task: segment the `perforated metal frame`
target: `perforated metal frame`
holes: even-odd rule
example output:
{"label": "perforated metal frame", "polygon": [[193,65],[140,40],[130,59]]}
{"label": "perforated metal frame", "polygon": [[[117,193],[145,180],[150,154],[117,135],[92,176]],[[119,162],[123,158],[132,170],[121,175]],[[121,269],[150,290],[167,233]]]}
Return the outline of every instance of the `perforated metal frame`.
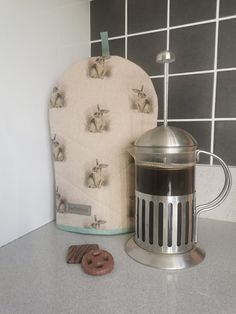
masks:
{"label": "perforated metal frame", "polygon": [[135,216],[136,230],[135,234],[126,244],[126,252],[130,257],[139,262],[148,266],[169,270],[174,270],[188,268],[202,262],[205,256],[205,252],[198,246],[194,242],[194,228],[195,198],[195,194],[179,196],[160,196],[147,194],[136,191],[136,209]]}
{"label": "perforated metal frame", "polygon": [[136,191],[136,208],[135,219],[136,227],[135,242],[144,249],[152,252],[163,253],[183,253],[193,248],[193,225],[194,203],[195,195],[193,194],[178,196],[160,196],[147,194]]}

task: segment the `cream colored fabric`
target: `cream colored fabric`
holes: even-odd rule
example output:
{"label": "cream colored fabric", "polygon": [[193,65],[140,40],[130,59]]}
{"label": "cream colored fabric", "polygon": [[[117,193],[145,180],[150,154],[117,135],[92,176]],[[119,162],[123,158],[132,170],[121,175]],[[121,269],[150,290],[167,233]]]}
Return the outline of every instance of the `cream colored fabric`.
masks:
{"label": "cream colored fabric", "polygon": [[[91,58],[80,61],[69,68],[58,82],[57,87],[52,96],[50,114],[51,135],[54,143],[53,150],[55,157],[55,178],[58,189],[57,198],[57,224],[79,228],[87,228],[88,233],[97,229],[100,234],[102,230],[116,233],[119,230],[133,229],[134,199],[134,165],[127,150],[137,138],[145,131],[156,126],[157,114],[157,97],[152,82],[146,73],[139,67],[133,63],[120,57],[114,56],[105,60],[105,73],[103,79],[90,74],[96,58]],[[91,205],[91,216],[67,212],[67,203]],[[147,113],[140,112],[140,100],[137,90],[142,91],[146,94]],[[101,164],[100,181],[95,184],[92,169],[96,167],[96,163]],[[95,126],[94,114],[99,111],[104,110],[102,125],[99,121]],[[100,226],[94,220],[96,215],[96,220],[101,220]],[[141,99],[141,105],[145,105],[145,101]],[[55,96],[58,100],[55,106]]]}

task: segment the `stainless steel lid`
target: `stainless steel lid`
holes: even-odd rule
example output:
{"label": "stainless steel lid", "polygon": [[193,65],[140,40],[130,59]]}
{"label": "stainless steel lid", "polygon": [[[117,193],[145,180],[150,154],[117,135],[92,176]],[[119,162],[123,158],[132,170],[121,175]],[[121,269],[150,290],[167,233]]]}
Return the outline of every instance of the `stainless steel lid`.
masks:
{"label": "stainless steel lid", "polygon": [[193,148],[197,146],[197,142],[191,134],[182,129],[170,126],[166,126],[162,125],[163,126],[157,127],[146,132],[138,139],[137,139],[135,143],[135,147],[143,147],[164,148]]}

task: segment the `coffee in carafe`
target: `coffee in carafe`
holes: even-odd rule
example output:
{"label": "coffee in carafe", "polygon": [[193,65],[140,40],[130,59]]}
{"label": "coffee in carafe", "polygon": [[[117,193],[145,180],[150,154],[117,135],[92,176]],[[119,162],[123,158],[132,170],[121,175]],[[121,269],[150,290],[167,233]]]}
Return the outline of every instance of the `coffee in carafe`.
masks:
{"label": "coffee in carafe", "polygon": [[194,193],[195,189],[195,167],[193,166],[176,169],[174,168],[167,168],[159,167],[154,165],[146,166],[137,164],[136,167],[136,190],[140,192],[153,195],[168,196],[178,196],[190,194]]}

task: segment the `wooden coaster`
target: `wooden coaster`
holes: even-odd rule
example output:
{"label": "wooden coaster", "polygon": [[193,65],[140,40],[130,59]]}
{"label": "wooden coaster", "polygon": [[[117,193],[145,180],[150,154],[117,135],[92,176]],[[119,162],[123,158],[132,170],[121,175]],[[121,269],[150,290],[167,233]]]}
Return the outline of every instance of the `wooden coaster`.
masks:
{"label": "wooden coaster", "polygon": [[68,248],[67,259],[67,263],[70,264],[80,264],[84,255],[89,251],[99,249],[99,246],[96,244],[87,244],[83,245],[73,245]]}

